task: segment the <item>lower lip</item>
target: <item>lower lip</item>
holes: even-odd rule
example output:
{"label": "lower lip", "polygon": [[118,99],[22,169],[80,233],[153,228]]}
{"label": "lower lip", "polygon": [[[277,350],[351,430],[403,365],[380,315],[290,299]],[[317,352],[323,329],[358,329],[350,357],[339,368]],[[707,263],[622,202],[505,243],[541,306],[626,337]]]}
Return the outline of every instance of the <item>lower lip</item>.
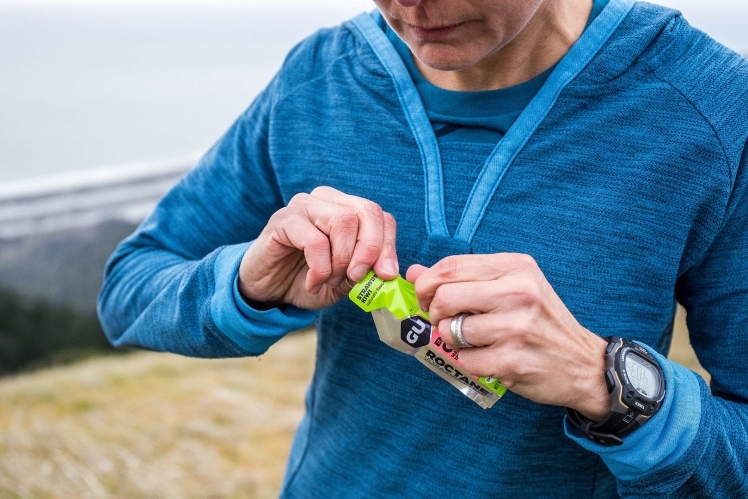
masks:
{"label": "lower lip", "polygon": [[432,29],[426,29],[411,25],[407,25],[416,38],[423,40],[436,40],[444,38],[453,32],[462,23],[449,26]]}

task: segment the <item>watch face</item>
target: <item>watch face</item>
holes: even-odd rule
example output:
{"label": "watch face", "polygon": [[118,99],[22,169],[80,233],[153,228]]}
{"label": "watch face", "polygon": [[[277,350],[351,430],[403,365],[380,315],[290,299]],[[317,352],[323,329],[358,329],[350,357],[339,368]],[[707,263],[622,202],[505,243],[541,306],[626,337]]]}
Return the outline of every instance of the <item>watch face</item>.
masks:
{"label": "watch face", "polygon": [[635,354],[629,352],[625,358],[625,368],[631,385],[643,396],[649,398],[654,398],[658,395],[659,381],[659,373],[651,364]]}

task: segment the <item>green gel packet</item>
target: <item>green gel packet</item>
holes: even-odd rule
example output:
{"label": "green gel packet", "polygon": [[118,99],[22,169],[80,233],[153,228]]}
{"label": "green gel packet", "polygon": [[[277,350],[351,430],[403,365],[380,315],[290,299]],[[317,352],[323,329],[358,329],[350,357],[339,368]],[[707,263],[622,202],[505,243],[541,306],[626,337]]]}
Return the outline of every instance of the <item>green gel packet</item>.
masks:
{"label": "green gel packet", "polygon": [[428,368],[447,381],[476,403],[485,409],[492,407],[506,392],[506,388],[496,379],[483,377],[478,378],[464,372],[459,364],[458,353],[447,346],[439,335],[437,328],[432,325],[427,312],[420,309],[418,305],[413,284],[399,276],[392,281],[384,281],[371,270],[363,280],[356,284],[349,293],[349,298],[359,307],[372,315],[380,340],[396,350],[415,357]]}

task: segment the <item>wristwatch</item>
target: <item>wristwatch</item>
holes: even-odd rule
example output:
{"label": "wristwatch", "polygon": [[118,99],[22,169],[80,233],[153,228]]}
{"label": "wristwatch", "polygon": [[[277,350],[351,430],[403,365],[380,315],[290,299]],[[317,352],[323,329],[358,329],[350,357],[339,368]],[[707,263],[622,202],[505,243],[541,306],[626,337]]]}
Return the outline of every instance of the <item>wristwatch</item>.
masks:
{"label": "wristwatch", "polygon": [[574,409],[566,408],[568,420],[590,440],[606,446],[614,446],[623,444],[622,437],[626,436],[642,425],[658,411],[665,396],[665,379],[661,368],[652,355],[645,349],[632,341],[618,337],[607,337],[608,343],[605,353],[605,380],[611,403],[609,414],[600,422],[591,421]]}

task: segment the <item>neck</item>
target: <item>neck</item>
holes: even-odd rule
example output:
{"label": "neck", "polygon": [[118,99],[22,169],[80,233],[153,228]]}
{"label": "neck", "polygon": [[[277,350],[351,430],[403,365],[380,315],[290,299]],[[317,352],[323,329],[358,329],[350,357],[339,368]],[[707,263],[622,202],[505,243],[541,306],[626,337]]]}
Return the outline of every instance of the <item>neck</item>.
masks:
{"label": "neck", "polygon": [[440,71],[427,66],[414,57],[415,64],[426,80],[440,88],[459,91],[477,91],[507,88],[527,81],[541,74],[559,61],[583,33],[592,9],[592,0],[548,0],[534,15],[523,30],[508,43],[469,67],[451,71]]}

